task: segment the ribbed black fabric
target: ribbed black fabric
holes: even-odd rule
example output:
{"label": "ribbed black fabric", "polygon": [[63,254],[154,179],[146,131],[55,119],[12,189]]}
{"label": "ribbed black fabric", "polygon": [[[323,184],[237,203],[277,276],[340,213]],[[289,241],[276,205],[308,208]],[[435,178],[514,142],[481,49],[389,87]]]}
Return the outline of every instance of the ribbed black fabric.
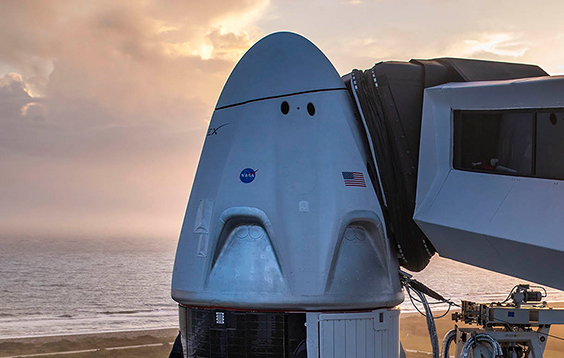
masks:
{"label": "ribbed black fabric", "polygon": [[[435,250],[432,244],[412,219],[415,206],[421,122],[424,88],[451,82],[456,82],[513,79],[548,75],[540,67],[532,65],[452,58],[440,58],[428,60],[412,60],[408,62],[384,61],[365,71],[354,70],[351,74],[345,75],[345,79],[355,78],[356,92],[361,110],[365,117],[368,133],[372,139],[379,173],[374,163],[368,162],[368,171],[373,183],[384,214],[388,236],[396,250],[401,265],[411,271],[419,271],[426,267]],[[381,179],[383,193],[378,184],[378,173]],[[355,90],[347,83],[349,90]]]}

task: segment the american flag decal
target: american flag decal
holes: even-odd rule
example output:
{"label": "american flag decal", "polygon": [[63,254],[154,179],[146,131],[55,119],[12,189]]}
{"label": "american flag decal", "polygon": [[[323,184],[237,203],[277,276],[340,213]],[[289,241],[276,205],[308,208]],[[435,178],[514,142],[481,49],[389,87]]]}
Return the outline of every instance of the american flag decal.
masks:
{"label": "american flag decal", "polygon": [[344,180],[345,186],[362,187],[366,187],[366,185],[363,173],[359,172],[342,172],[342,175]]}

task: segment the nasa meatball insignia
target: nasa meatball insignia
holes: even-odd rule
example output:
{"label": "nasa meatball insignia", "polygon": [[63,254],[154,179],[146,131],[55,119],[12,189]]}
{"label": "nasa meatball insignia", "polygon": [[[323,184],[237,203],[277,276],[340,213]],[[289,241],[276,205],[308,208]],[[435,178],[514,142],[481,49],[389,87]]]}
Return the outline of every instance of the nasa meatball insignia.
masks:
{"label": "nasa meatball insignia", "polygon": [[242,183],[250,183],[255,179],[257,170],[253,170],[252,168],[246,168],[242,170],[239,177]]}

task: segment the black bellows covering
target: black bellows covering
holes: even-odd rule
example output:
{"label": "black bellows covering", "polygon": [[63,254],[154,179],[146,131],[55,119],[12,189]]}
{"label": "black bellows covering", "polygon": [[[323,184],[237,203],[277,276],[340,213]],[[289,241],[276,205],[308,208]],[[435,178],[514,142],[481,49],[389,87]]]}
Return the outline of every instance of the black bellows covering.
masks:
{"label": "black bellows covering", "polygon": [[432,244],[412,219],[415,205],[420,134],[424,89],[433,86],[450,82],[460,82],[490,80],[502,80],[543,76],[548,75],[540,67],[532,65],[452,58],[441,58],[428,60],[412,60],[408,62],[382,62],[365,71],[356,70],[342,77],[354,98],[364,122],[370,148],[376,162],[369,161],[368,170],[384,215],[388,236],[396,250],[401,265],[410,271],[419,271],[426,267],[435,250]]}
{"label": "black bellows covering", "polygon": [[[401,265],[412,271],[420,271],[427,265],[431,256],[435,253],[435,249],[423,233],[412,219],[415,205],[418,154],[423,87],[421,72],[421,67],[416,64],[388,62],[379,64],[363,73],[356,70],[351,73],[361,111],[364,116],[368,133],[372,139],[373,151],[377,163],[378,173],[373,162],[368,163],[369,173],[376,190],[383,211],[388,236],[396,250]],[[379,176],[382,188],[378,185]],[[397,91],[402,94],[394,96]]]}

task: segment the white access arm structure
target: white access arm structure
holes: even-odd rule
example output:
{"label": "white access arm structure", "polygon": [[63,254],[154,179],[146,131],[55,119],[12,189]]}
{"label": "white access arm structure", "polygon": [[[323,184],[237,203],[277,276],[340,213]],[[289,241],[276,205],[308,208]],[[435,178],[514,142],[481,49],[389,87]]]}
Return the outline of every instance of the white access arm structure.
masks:
{"label": "white access arm structure", "polygon": [[[564,166],[564,121],[562,112],[564,107],[564,76],[488,82],[451,83],[429,88],[425,92],[423,111],[415,220],[434,245],[441,256],[564,290],[564,183],[563,178],[555,178]],[[456,142],[466,140],[457,136],[456,123],[462,123],[455,118],[459,114],[470,113],[466,120],[495,121],[497,116],[502,124],[514,131],[506,136],[504,145],[517,153],[519,146],[523,147],[522,161],[534,167],[521,175],[491,167],[483,169],[462,168],[456,169]],[[478,141],[488,135],[485,126]],[[524,123],[521,130],[511,123]],[[525,144],[521,144],[518,135],[525,138]],[[472,150],[471,144],[459,150]],[[478,119],[474,113],[484,116]],[[477,143],[482,146],[488,143]]]}

